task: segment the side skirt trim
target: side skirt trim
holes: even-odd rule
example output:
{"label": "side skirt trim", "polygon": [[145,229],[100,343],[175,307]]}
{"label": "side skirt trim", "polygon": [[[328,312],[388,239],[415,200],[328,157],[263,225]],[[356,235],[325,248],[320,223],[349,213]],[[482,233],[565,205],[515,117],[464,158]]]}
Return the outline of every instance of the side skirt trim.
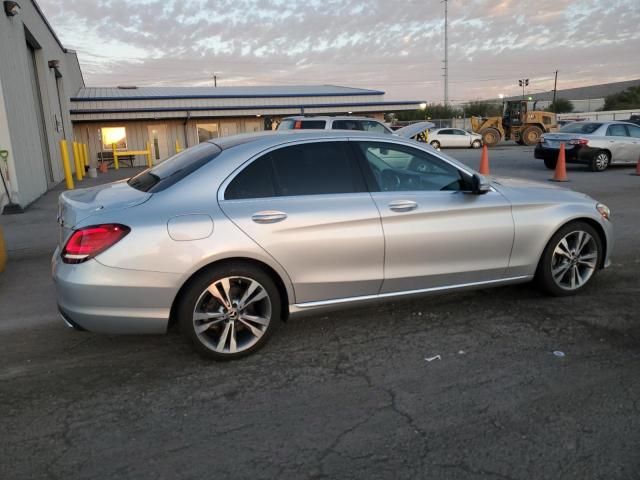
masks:
{"label": "side skirt trim", "polygon": [[295,309],[301,309],[314,308],[339,304],[373,300],[380,300],[388,298],[408,296],[413,295],[434,292],[453,290],[465,288],[476,287],[487,285],[492,286],[529,280],[533,278],[530,274],[523,276],[519,276],[494,280],[453,285],[397,292],[392,292],[380,294],[351,297],[294,304]]}

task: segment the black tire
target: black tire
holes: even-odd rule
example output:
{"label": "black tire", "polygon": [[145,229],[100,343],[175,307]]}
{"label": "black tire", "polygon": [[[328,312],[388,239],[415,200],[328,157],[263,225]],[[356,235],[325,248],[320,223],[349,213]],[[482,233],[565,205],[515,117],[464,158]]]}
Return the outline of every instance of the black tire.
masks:
{"label": "black tire", "polygon": [[500,131],[493,127],[489,127],[481,131],[480,134],[482,135],[484,144],[490,147],[495,146],[501,139]]}
{"label": "black tire", "polygon": [[[282,301],[277,287],[271,276],[261,269],[253,265],[244,263],[214,265],[204,270],[189,281],[180,299],[177,309],[178,320],[181,333],[189,339],[198,353],[205,357],[223,361],[236,359],[252,354],[263,346],[281,321]],[[221,311],[225,310],[228,317],[231,310],[226,310],[223,304],[205,291],[218,280],[233,277],[230,290],[241,288],[241,282],[255,281],[267,292],[269,307],[269,321],[264,330],[260,324],[251,324],[257,330],[262,330],[262,334],[259,338],[241,320],[232,320],[241,316],[243,312],[233,304],[234,317],[221,320],[218,325],[214,325],[199,334],[196,330],[194,315],[197,303],[206,301],[212,308],[214,315],[216,307]],[[248,347],[234,353],[215,351],[213,345],[216,341],[215,334],[219,332],[221,338],[227,323],[233,323],[234,327],[230,329],[225,338],[233,336],[234,340],[239,339],[242,333],[244,339],[248,339],[247,343]],[[254,303],[250,308],[255,309],[259,305],[264,305],[267,301],[263,299]],[[261,317],[259,313],[251,313],[255,317]],[[251,344],[251,336],[258,339]],[[226,349],[226,340],[222,350]],[[231,350],[231,342],[228,349]],[[250,294],[249,299],[254,296]],[[231,299],[235,300],[231,294]]]}
{"label": "black tire", "polygon": [[521,134],[521,138],[524,144],[528,146],[532,146],[537,144],[543,132],[541,128],[534,126],[532,126],[525,129]]}
{"label": "black tire", "polygon": [[430,144],[433,148],[438,149],[440,148],[440,142],[436,140],[434,140],[430,142]]}
{"label": "black tire", "polygon": [[481,148],[482,146],[482,141],[478,140],[474,140],[471,144],[471,148],[476,149]]}
{"label": "black tire", "polygon": [[545,158],[544,160],[544,164],[546,168],[551,170],[555,170],[557,163],[557,159],[549,158]]}
{"label": "black tire", "polygon": [[[547,293],[553,296],[564,296],[573,295],[581,291],[592,281],[601,265],[603,252],[602,241],[599,234],[594,227],[587,223],[580,221],[575,221],[567,224],[560,228],[552,237],[548,243],[540,259],[536,273],[535,279],[538,285]],[[593,269],[583,284],[573,289],[562,288],[553,276],[554,266],[554,252],[564,238],[571,234],[575,236],[576,232],[583,232],[589,234],[593,240],[593,252],[598,254],[593,260]],[[566,263],[572,263],[567,258]],[[566,272],[572,274],[568,269]],[[567,278],[565,275],[561,280]],[[557,255],[558,258],[565,258]],[[556,270],[559,265],[555,265]]]}
{"label": "black tire", "polygon": [[596,153],[590,161],[589,164],[591,171],[596,172],[601,172],[606,170],[610,164],[611,157],[610,153],[604,150],[601,150]]}

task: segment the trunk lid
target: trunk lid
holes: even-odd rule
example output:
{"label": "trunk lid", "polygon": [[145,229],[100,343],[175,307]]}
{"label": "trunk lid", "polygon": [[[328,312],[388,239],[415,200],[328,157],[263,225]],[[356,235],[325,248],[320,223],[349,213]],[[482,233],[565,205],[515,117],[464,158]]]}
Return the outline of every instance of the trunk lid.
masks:
{"label": "trunk lid", "polygon": [[428,129],[435,127],[435,124],[431,122],[423,121],[406,126],[395,131],[394,134],[398,135],[405,138],[411,138],[419,134]]}
{"label": "trunk lid", "polygon": [[58,213],[58,223],[60,227],[60,234],[59,243],[61,247],[70,235],[73,230],[80,222],[93,215],[104,212],[128,208],[142,203],[148,200],[153,194],[140,191],[129,186],[126,180],[89,188],[65,191],[59,196]]}
{"label": "trunk lid", "polygon": [[559,149],[561,144],[564,143],[566,149],[570,149],[575,146],[568,143],[571,140],[581,138],[588,138],[584,134],[570,133],[545,133],[542,138],[542,143],[544,147],[548,148],[552,148]]}

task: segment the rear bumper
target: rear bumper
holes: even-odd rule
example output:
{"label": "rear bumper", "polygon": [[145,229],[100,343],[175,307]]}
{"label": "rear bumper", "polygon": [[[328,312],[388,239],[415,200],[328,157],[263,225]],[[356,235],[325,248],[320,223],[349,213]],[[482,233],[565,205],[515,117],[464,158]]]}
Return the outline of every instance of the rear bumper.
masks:
{"label": "rear bumper", "polygon": [[58,249],[52,258],[52,274],[56,290],[59,310],[66,322],[77,328],[99,333],[118,334],[154,334],[166,332],[172,303],[180,287],[180,276],[176,274],[140,271],[106,267],[94,259],[80,264],[67,264],[61,261]]}
{"label": "rear bumper", "polygon": [[[567,163],[572,163],[589,164],[599,150],[588,146],[577,146],[565,150],[565,159]],[[544,147],[541,144],[537,144],[534,151],[534,158],[545,160],[557,160],[559,153],[559,149]]]}

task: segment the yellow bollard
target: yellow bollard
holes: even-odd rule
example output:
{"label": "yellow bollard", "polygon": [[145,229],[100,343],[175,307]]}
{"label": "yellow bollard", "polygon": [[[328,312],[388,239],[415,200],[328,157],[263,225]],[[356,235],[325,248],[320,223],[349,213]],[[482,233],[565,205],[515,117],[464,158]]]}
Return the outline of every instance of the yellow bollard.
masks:
{"label": "yellow bollard", "polygon": [[74,161],[75,170],[76,176],[76,180],[80,181],[82,180],[82,176],[81,167],[77,144],[74,140],[74,142],[72,142],[72,146]]}
{"label": "yellow bollard", "polygon": [[89,161],[88,148],[87,144],[84,144],[83,142],[82,147],[83,152],[84,164],[87,168],[88,167],[90,166]]}
{"label": "yellow bollard", "polygon": [[178,139],[176,139],[175,142],[175,150],[177,154],[183,150],[181,147]]}
{"label": "yellow bollard", "polygon": [[153,164],[151,152],[151,146],[150,142],[147,141],[146,145],[147,147],[146,153],[147,159],[147,165],[150,169],[153,165]]}
{"label": "yellow bollard", "polygon": [[60,140],[60,147],[64,173],[66,186],[67,189],[74,189],[74,186],[69,157],[67,141],[63,139],[64,140]]}
{"label": "yellow bollard", "polygon": [[0,225],[0,272],[3,272],[6,266],[7,260],[7,255],[5,242],[3,234],[2,228]]}
{"label": "yellow bollard", "polygon": [[116,145],[114,142],[112,145],[113,158],[114,164],[114,169],[117,170],[119,169],[118,155],[117,152]]}

